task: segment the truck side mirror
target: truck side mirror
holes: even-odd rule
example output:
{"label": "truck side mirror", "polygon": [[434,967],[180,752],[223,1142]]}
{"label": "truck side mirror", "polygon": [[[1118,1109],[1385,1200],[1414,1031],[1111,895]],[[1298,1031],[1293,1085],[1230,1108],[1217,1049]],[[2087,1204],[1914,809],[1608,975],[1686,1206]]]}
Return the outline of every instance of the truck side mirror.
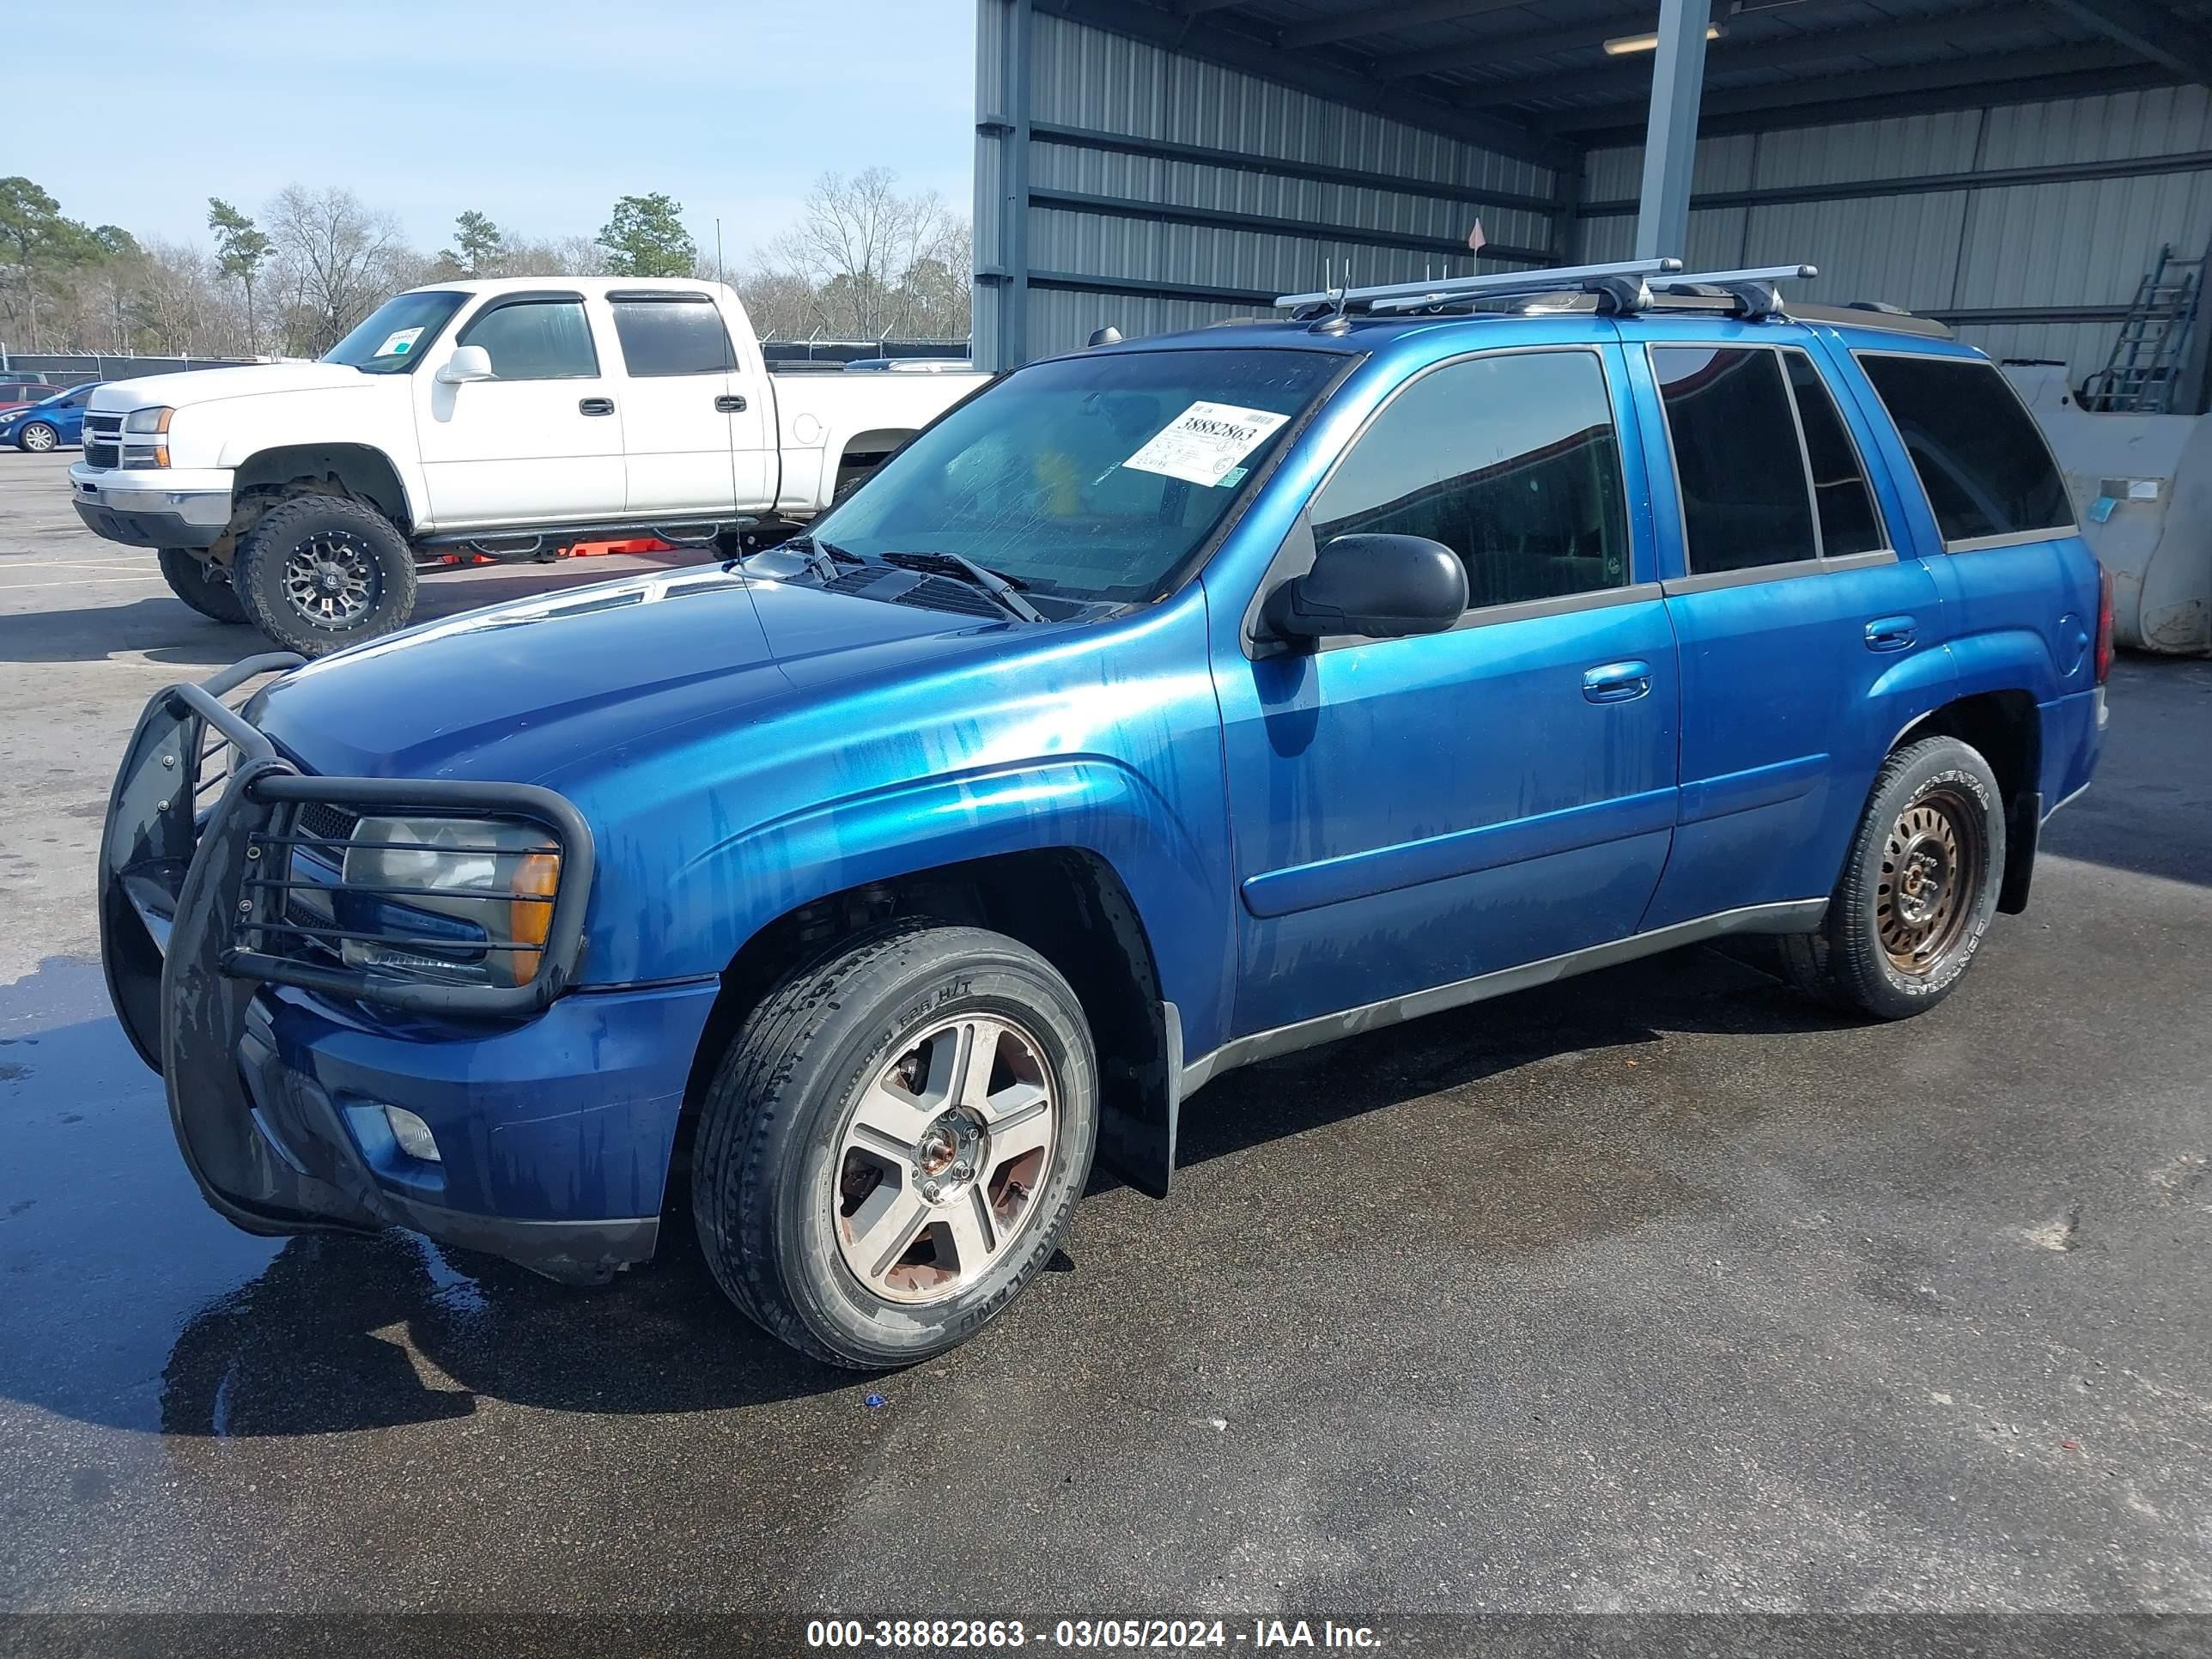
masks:
{"label": "truck side mirror", "polygon": [[439,383],[457,385],[495,379],[491,359],[487,349],[475,345],[461,345],[455,348],[447,362],[437,370],[434,378]]}
{"label": "truck side mirror", "polygon": [[1453,550],[1429,538],[1398,534],[1352,534],[1334,538],[1320,548],[1311,568],[1271,593],[1263,612],[1267,628],[1279,637],[1310,641],[1334,635],[1385,639],[1446,631],[1457,623],[1468,606],[1466,568]]}

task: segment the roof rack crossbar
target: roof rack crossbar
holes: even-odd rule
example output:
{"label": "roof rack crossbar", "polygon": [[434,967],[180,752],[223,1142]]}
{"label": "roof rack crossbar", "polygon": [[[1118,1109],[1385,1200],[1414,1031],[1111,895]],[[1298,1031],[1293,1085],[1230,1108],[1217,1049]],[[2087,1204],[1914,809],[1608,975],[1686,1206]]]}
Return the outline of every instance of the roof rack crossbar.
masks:
{"label": "roof rack crossbar", "polygon": [[1777,286],[1783,281],[1811,279],[1818,276],[1818,268],[1807,263],[1711,272],[1671,274],[1651,281],[1650,287],[1661,292],[1676,292],[1696,288],[1717,289],[1736,301],[1742,315],[1751,320],[1764,319],[1778,312]]}
{"label": "roof rack crossbar", "polygon": [[1349,305],[1392,301],[1410,307],[1472,298],[1502,298],[1559,291],[1602,291],[1612,285],[1680,272],[1683,262],[1674,257],[1575,267],[1566,267],[1413,282],[1282,295],[1273,302],[1278,308],[1294,309],[1322,305],[1340,311]]}

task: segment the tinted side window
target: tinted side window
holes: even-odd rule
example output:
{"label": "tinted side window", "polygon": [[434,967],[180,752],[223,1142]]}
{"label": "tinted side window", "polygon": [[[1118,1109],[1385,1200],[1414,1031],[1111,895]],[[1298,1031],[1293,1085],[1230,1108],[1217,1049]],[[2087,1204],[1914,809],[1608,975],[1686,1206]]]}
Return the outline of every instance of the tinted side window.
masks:
{"label": "tinted side window", "polygon": [[599,371],[596,353],[581,301],[523,302],[502,306],[471,322],[456,343],[478,345],[489,353],[495,375],[501,380],[533,380],[597,377]]}
{"label": "tinted side window", "polygon": [[1410,384],[1371,422],[1319,494],[1311,510],[1316,542],[1355,532],[1419,535],[1452,548],[1467,567],[1471,608],[1576,594],[1626,585],[1631,568],[1618,442],[1601,363],[1586,350],[1486,356],[1439,368]]}
{"label": "tinted side window", "polygon": [[1681,496],[1689,570],[1694,574],[1735,571],[1813,559],[1817,550],[1809,494],[1790,399],[1777,353],[1770,349],[1698,347],[1653,347],[1650,356],[1666,413]]}
{"label": "tinted side window", "polygon": [[1863,468],[1833,398],[1820,374],[1808,357],[1795,350],[1781,354],[1796,403],[1812,474],[1824,556],[1837,557],[1876,550],[1887,546]]}
{"label": "tinted side window", "polygon": [[715,307],[704,301],[617,301],[612,308],[629,375],[642,378],[724,373],[736,365],[725,326]]}
{"label": "tinted side window", "polygon": [[2064,486],[2031,416],[1995,366],[1976,360],[1865,354],[1858,359],[1904,438],[1945,542],[2070,527],[2075,518]]}

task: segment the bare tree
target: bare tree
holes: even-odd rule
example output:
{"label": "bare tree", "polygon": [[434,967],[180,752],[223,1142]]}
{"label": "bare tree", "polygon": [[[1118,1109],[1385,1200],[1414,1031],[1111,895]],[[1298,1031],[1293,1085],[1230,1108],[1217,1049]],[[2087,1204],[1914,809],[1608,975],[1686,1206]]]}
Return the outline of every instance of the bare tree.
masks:
{"label": "bare tree", "polygon": [[330,349],[402,283],[393,280],[403,260],[419,269],[422,257],[404,248],[398,222],[390,214],[370,211],[351,191],[335,186],[314,192],[295,184],[279,193],[266,210],[269,232],[289,281],[288,343],[305,355],[316,356]]}
{"label": "bare tree", "polygon": [[765,275],[801,278],[813,292],[814,324],[843,337],[864,339],[911,334],[931,308],[915,288],[915,277],[931,275],[928,266],[965,272],[965,258],[957,249],[966,239],[965,225],[933,191],[907,195],[897,191],[896,173],[873,167],[854,176],[823,173],[808,195],[800,224],[769,246]]}

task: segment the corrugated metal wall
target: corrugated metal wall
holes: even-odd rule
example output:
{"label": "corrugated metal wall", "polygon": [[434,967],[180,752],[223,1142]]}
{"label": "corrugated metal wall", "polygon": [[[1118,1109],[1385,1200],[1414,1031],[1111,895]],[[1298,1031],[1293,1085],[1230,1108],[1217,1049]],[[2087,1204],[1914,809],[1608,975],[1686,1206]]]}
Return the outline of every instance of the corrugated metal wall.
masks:
{"label": "corrugated metal wall", "polygon": [[[2162,242],[2192,258],[2212,243],[2212,169],[2197,167],[2142,176],[1988,185],[1905,194],[1886,192],[1881,181],[1845,199],[1697,208],[1696,199],[1718,194],[2187,155],[2212,149],[2212,94],[2186,86],[1980,111],[1912,116],[1877,122],[1705,139],[1698,148],[1687,258],[1694,265],[1726,266],[1808,260],[1824,271],[1806,297],[1832,301],[1873,298],[1934,313],[2126,307]],[[2115,320],[1973,322],[1961,318],[1960,333],[1994,356],[2064,360],[2074,383],[2105,363],[2118,325]],[[1583,198],[1591,205],[1632,199],[1638,191],[1640,149],[1593,150],[1587,158]],[[1578,256],[1592,261],[1629,257],[1635,228],[1632,215],[1584,218]]]}
{"label": "corrugated metal wall", "polygon": [[[1555,183],[1548,170],[1237,71],[1042,12],[1029,16],[1028,123],[1370,173],[1395,181],[1386,190],[1031,137],[1027,192],[1050,198],[1027,208],[1027,357],[1079,348],[1094,328],[1110,324],[1129,337],[1196,325],[1252,311],[1277,293],[1345,279],[1376,283],[1510,267],[1437,249],[1388,246],[1358,233],[1461,246],[1478,216],[1491,244],[1539,251],[1553,246],[1547,204]],[[1010,182],[1020,118],[1012,66],[1013,0],[979,0],[976,350],[979,361],[1003,366],[1019,355],[1009,282],[1022,252],[1010,220],[1019,191]],[[1146,204],[1291,222],[1264,229],[1164,221],[1139,215]],[[1510,208],[1463,199],[1479,190],[1520,199]],[[1071,195],[1120,204],[1114,211],[1065,201]],[[1440,185],[1458,194],[1431,194],[1423,185]],[[1351,234],[1311,234],[1307,224]]]}

